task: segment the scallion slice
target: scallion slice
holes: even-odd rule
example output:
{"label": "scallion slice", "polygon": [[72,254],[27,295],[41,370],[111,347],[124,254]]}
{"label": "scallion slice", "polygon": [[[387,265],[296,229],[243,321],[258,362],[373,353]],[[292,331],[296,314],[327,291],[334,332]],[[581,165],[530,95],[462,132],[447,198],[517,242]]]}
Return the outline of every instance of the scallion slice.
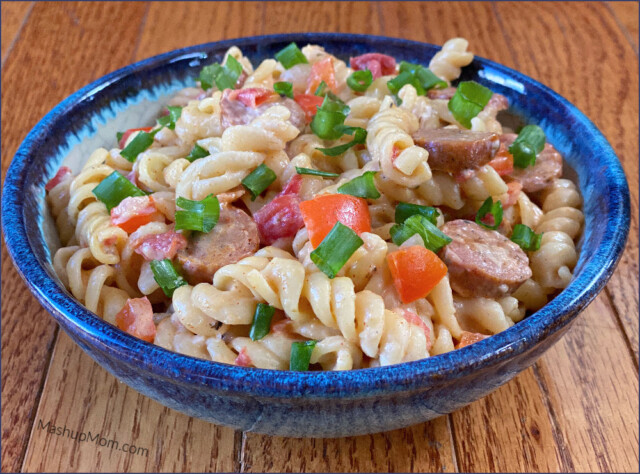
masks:
{"label": "scallion slice", "polygon": [[274,83],[274,91],[280,95],[282,95],[293,99],[294,96],[293,91],[293,84],[290,82],[280,81],[282,82],[278,82]]}
{"label": "scallion slice", "polygon": [[440,213],[437,208],[404,202],[400,202],[396,207],[395,212],[395,222],[398,224],[402,224],[410,217],[417,214],[421,215],[428,219],[432,224],[436,225],[438,217]]}
{"label": "scallion slice", "polygon": [[301,63],[308,63],[307,59],[298,47],[297,47],[296,43],[293,42],[287,46],[274,55],[275,59],[281,63],[285,69],[289,69],[295,65]]}
{"label": "scallion slice", "polygon": [[416,90],[419,95],[425,95],[426,91],[425,90],[418,79],[415,75],[408,71],[404,71],[394,78],[387,82],[387,86],[389,90],[392,94],[397,95],[404,85],[411,84]]}
{"label": "scallion slice", "polygon": [[314,95],[318,96],[322,96],[325,95],[326,90],[327,86],[326,82],[323,80],[322,80],[316,89],[314,93]]}
{"label": "scallion slice", "polygon": [[[503,210],[501,201],[497,200],[494,204],[492,197],[488,197],[484,202],[478,211],[476,215],[475,220],[477,224],[489,229],[494,230],[498,229],[502,221]],[[492,215],[494,220],[494,225],[489,225],[483,222],[483,220],[488,214]]]}
{"label": "scallion slice", "polygon": [[343,125],[335,126],[336,132],[342,131],[342,133],[355,136],[353,140],[347,143],[329,148],[316,148],[327,156],[337,156],[347,151],[347,150],[355,145],[365,143],[367,135],[367,131],[360,127],[350,127]]}
{"label": "scallion slice", "polygon": [[447,83],[438,77],[429,69],[421,65],[410,63],[402,60],[399,67],[399,72],[410,72],[417,78],[423,88],[427,91],[433,88],[447,88]]}
{"label": "scallion slice", "polygon": [[175,204],[183,210],[175,210],[175,229],[178,230],[182,229],[198,231],[208,233],[214,228],[218,221],[220,212],[220,208],[219,199],[211,194],[199,201],[193,201],[182,197],[178,197]]}
{"label": "scallion slice", "polygon": [[153,143],[155,135],[159,130],[159,128],[150,132],[139,131],[136,135],[120,153],[124,158],[131,162],[135,162],[138,155],[150,147]]}
{"label": "scallion slice", "polygon": [[272,319],[276,309],[268,304],[258,303],[254,315],[253,323],[250,330],[249,337],[254,341],[264,338],[269,332]]}
{"label": "scallion slice", "polygon": [[373,171],[366,171],[364,174],[349,181],[338,188],[337,192],[341,194],[347,194],[357,197],[369,199],[378,199],[381,195],[375,185],[374,178],[377,172]]}
{"label": "scallion slice", "polygon": [[445,234],[427,218],[420,214],[415,214],[405,220],[403,224],[397,224],[391,227],[390,232],[393,241],[396,245],[400,245],[416,233],[420,235],[424,243],[424,247],[436,253],[453,240]]}
{"label": "scallion slice", "polygon": [[228,55],[224,65],[215,77],[215,82],[219,90],[221,91],[228,88],[230,89],[234,89],[239,78],[243,71],[242,65],[232,56]]}
{"label": "scallion slice", "polygon": [[353,90],[358,92],[362,92],[366,91],[368,87],[372,84],[373,80],[373,76],[371,71],[367,69],[363,70],[356,71],[350,75],[347,79],[347,85]]}
{"label": "scallion slice", "polygon": [[250,192],[252,202],[272,183],[277,179],[275,172],[263,163],[259,166],[251,173],[241,181],[244,187]]}
{"label": "scallion slice", "polygon": [[201,86],[203,90],[207,90],[211,88],[215,83],[215,79],[220,72],[222,68],[221,64],[215,63],[214,64],[203,67],[199,75],[199,79]]}
{"label": "scallion slice", "polygon": [[511,240],[520,246],[524,251],[537,251],[540,247],[543,233],[537,234],[530,228],[528,226],[521,224],[516,224],[513,229]]}
{"label": "scallion slice", "polygon": [[339,174],[335,173],[327,172],[319,170],[312,169],[306,168],[296,167],[296,170],[297,174],[304,175],[310,175],[323,177],[332,178],[339,177]]}
{"label": "scallion slice", "polygon": [[290,370],[295,371],[307,371],[309,368],[310,361],[313,350],[317,343],[317,341],[311,340],[312,341],[298,342],[293,342],[291,346],[290,361]]}
{"label": "scallion slice", "polygon": [[128,197],[143,196],[147,194],[137,187],[117,171],[113,171],[110,175],[103,179],[92,191],[92,192],[100,201],[104,203],[109,211],[120,203],[124,199]]}
{"label": "scallion slice", "polygon": [[169,112],[168,114],[157,119],[157,123],[161,126],[165,126],[170,129],[174,131],[176,122],[181,116],[182,107],[176,106],[168,106],[167,108]]}
{"label": "scallion slice", "polygon": [[123,136],[124,136],[124,132],[118,132],[116,133],[117,141],[119,144],[120,142],[121,141]]}
{"label": "scallion slice", "polygon": [[153,273],[154,278],[167,297],[172,297],[175,290],[179,287],[188,284],[177,271],[173,265],[170,259],[165,259],[163,260],[154,260],[149,263]]}
{"label": "scallion slice", "polygon": [[460,82],[453,97],[449,100],[448,107],[455,119],[467,128],[471,128],[471,119],[477,116],[484,108],[492,97],[493,92],[489,89],[474,81],[467,81],[465,82]]}
{"label": "scallion slice", "polygon": [[188,161],[192,162],[198,159],[203,158],[210,155],[210,153],[205,149],[197,144],[195,144],[189,154],[185,157]]}
{"label": "scallion slice", "polygon": [[537,155],[544,149],[546,138],[543,130],[538,125],[526,125],[519,133],[517,138],[509,148],[509,152],[512,153],[514,160],[514,165],[520,168],[524,168],[535,165]]}
{"label": "scallion slice", "polygon": [[351,229],[338,221],[316,249],[310,253],[310,257],[317,267],[330,278],[334,278],[355,251],[364,244],[363,240]]}

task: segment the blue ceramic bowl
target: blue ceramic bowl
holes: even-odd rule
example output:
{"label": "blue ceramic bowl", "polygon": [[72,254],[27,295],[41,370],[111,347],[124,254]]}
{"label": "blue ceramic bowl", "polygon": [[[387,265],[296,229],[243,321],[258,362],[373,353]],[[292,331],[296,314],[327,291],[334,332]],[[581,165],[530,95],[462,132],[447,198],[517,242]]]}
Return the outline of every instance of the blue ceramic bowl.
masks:
{"label": "blue ceramic bowl", "polygon": [[585,203],[585,233],[573,282],[546,307],[504,332],[460,350],[419,361],[394,366],[337,373],[295,373],[228,366],[173,353],[130,336],[90,313],[65,290],[52,269],[50,247],[55,247],[54,225],[44,203],[44,186],[63,162],[76,170],[97,146],[115,146],[115,131],[152,122],[160,107],[154,102],[166,99],[172,92],[192,83],[201,66],[220,60],[227,47],[237,44],[254,63],[271,56],[289,42],[320,44],[342,58],[374,51],[386,53],[402,60],[426,64],[440,47],[401,39],[361,35],[312,33],[254,37],[201,45],[159,55],[107,75],[68,97],[37,124],[22,143],[7,173],[2,196],[2,218],[7,246],[16,266],[33,293],[77,344],[112,374],[136,390],[173,409],[213,422],[248,431],[296,437],[335,437],[385,431],[419,423],[458,409],[498,388],[528,366],[561,337],[578,314],[603,289],[623,251],[629,228],[629,193],[623,170],[610,145],[596,127],[573,105],[543,85],[515,71],[480,57],[464,70],[464,79],[472,78],[509,98],[511,111],[526,122],[538,124],[575,171]]}

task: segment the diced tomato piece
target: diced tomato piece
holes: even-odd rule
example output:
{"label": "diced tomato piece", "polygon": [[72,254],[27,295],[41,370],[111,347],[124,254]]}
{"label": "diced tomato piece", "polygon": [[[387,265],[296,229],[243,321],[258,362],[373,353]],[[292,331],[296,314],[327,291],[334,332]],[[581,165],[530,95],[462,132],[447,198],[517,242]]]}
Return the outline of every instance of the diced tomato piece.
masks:
{"label": "diced tomato piece", "polygon": [[243,347],[240,351],[236,359],[235,360],[235,364],[239,366],[245,367],[249,367],[252,365],[252,361],[250,357],[247,352],[246,347]]}
{"label": "diced tomato piece", "polygon": [[296,173],[287,183],[279,195],[292,194],[298,194],[300,190],[302,182],[302,176]]}
{"label": "diced tomato piece", "polygon": [[255,108],[274,96],[276,92],[261,88],[248,88],[244,89],[239,89],[231,91],[229,95],[229,99],[238,101],[244,104],[245,106]]}
{"label": "diced tomato piece", "polygon": [[402,308],[401,313],[402,317],[409,323],[422,328],[425,335],[428,347],[430,348],[431,344],[430,329],[422,319],[416,313]]}
{"label": "diced tomato piece", "polygon": [[522,183],[518,181],[513,181],[508,183],[507,184],[508,188],[507,195],[506,199],[501,202],[504,210],[516,204],[517,200],[522,189]]}
{"label": "diced tomato piece", "polygon": [[456,347],[456,349],[459,349],[480,341],[490,336],[488,336],[483,334],[464,331],[461,334],[460,341]]}
{"label": "diced tomato piece", "polygon": [[166,233],[148,235],[137,241],[133,244],[135,252],[143,256],[147,261],[169,259],[173,259],[178,251],[187,247],[188,242],[184,235],[174,231],[164,232]]}
{"label": "diced tomato piece", "polygon": [[71,175],[72,172],[71,169],[63,165],[57,172],[55,176],[51,180],[46,183],[45,188],[46,191],[50,191],[61,182],[62,182],[65,177]]}
{"label": "diced tomato piece", "polygon": [[307,83],[307,87],[306,94],[314,94],[319,85],[324,81],[332,92],[337,93],[337,86],[333,61],[332,57],[329,56],[313,64]]}
{"label": "diced tomato piece", "polygon": [[323,97],[317,96],[313,94],[295,94],[294,97],[295,102],[304,110],[307,123],[311,122],[314,116],[317,112],[317,107],[321,106],[323,101]]}
{"label": "diced tomato piece", "polygon": [[280,194],[254,214],[253,217],[257,225],[261,240],[266,245],[270,245],[280,238],[294,237],[299,229],[303,227],[304,223],[300,209],[300,200],[296,194]]}
{"label": "diced tomato piece", "polygon": [[514,168],[513,155],[509,152],[505,143],[501,143],[499,148],[496,154],[492,160],[488,162],[488,165],[494,168],[497,173],[501,176],[507,175],[513,172]]}
{"label": "diced tomato piece", "polygon": [[129,298],[121,310],[115,317],[117,327],[122,330],[136,337],[149,342],[154,342],[156,331],[156,327],[153,320],[153,310],[150,302],[146,296],[142,298]]}
{"label": "diced tomato piece", "polygon": [[129,129],[124,132],[120,141],[119,142],[119,146],[122,150],[125,146],[127,141],[131,134],[132,134],[139,131],[147,132],[147,133],[151,131],[153,127],[144,127],[142,128],[137,128]]}
{"label": "diced tomato piece", "polygon": [[403,303],[410,303],[428,295],[431,291],[447,273],[447,267],[438,257],[435,253],[422,246],[416,245],[397,250],[388,254],[387,259],[390,271],[396,288]]}
{"label": "diced tomato piece", "polygon": [[363,70],[367,69],[370,70],[374,79],[387,75],[394,74],[396,69],[396,62],[393,57],[379,53],[369,53],[350,58],[350,65],[353,70]]}
{"label": "diced tomato piece", "polygon": [[339,221],[353,230],[358,234],[371,231],[371,221],[368,206],[365,199],[345,194],[325,194],[300,203],[300,208],[309,237],[311,243],[314,248],[318,246],[335,225]]}
{"label": "diced tomato piece", "polygon": [[136,197],[128,197],[121,201],[119,205],[111,209],[111,223],[123,229],[128,233],[132,233],[141,226],[153,221],[159,214],[151,196],[138,196]]}

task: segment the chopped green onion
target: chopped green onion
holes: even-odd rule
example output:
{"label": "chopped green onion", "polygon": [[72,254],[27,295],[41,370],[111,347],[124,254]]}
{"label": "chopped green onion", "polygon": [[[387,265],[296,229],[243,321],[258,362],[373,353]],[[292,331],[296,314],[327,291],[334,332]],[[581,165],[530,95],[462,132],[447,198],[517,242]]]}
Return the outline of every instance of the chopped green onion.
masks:
{"label": "chopped green onion", "polygon": [[400,72],[410,72],[416,77],[423,88],[427,91],[433,88],[441,89],[447,87],[447,83],[438,77],[429,69],[421,65],[410,63],[405,61],[401,61],[399,69]]}
{"label": "chopped green onion", "polygon": [[402,224],[410,217],[417,214],[421,215],[428,219],[432,224],[437,225],[437,218],[440,214],[437,208],[432,207],[403,202],[401,202],[396,206],[395,213],[395,222],[398,224]]}
{"label": "chopped green onion", "polygon": [[165,259],[163,260],[154,260],[149,263],[153,273],[154,278],[167,297],[172,297],[175,290],[179,287],[188,284],[177,271],[173,265],[170,259]]}
{"label": "chopped green onion", "polygon": [[131,162],[135,162],[138,155],[150,147],[153,143],[155,135],[159,130],[159,128],[150,132],[139,131],[129,143],[120,153],[124,158]]}
{"label": "chopped green onion", "polygon": [[294,99],[293,88],[293,83],[289,82],[282,81],[274,83],[274,91],[279,94]]}
{"label": "chopped green onion", "polygon": [[[488,197],[484,202],[478,211],[475,218],[476,223],[484,227],[492,230],[496,230],[500,225],[502,221],[503,210],[501,201],[497,200],[494,204],[492,197]],[[488,215],[486,214],[491,214],[494,219],[494,224],[492,225],[485,224],[482,220]]]}
{"label": "chopped green onion", "polygon": [[374,179],[376,172],[372,171],[366,171],[364,174],[349,181],[338,188],[337,192],[341,194],[348,194],[357,197],[369,199],[378,199],[381,195],[375,186]]}
{"label": "chopped green onion", "polygon": [[537,154],[541,152],[544,148],[546,139],[544,132],[538,125],[526,125],[519,133],[517,138],[509,148],[509,152],[512,153],[514,160],[514,165],[520,168],[524,168],[535,165]]}
{"label": "chopped green onion", "polygon": [[181,115],[182,107],[176,106],[168,106],[168,114],[157,119],[157,123],[161,126],[165,126],[173,131],[175,128],[175,124]]}
{"label": "chopped green onion", "polygon": [[197,144],[195,144],[189,154],[185,157],[188,161],[192,162],[198,159],[203,158],[210,155],[210,153],[205,149]]}
{"label": "chopped green onion", "polygon": [[124,134],[124,132],[117,132],[116,135],[118,144],[119,142],[120,144],[120,140],[121,141]]}
{"label": "chopped green onion", "polygon": [[251,173],[241,181],[244,187],[250,192],[252,202],[272,183],[277,179],[275,172],[263,163],[259,166]]}
{"label": "chopped green onion", "polygon": [[326,82],[323,80],[322,80],[316,89],[314,93],[314,95],[319,96],[325,95],[326,90],[327,86]]}
{"label": "chopped green onion", "polygon": [[342,130],[343,133],[350,135],[354,135],[354,139],[347,143],[329,148],[316,148],[327,156],[337,156],[347,151],[347,150],[355,145],[365,143],[367,135],[367,131],[360,127],[349,127],[344,125],[336,126],[336,130]]}
{"label": "chopped green onion", "polygon": [[117,171],[113,171],[110,175],[103,179],[92,191],[92,192],[100,201],[104,203],[109,211],[120,203],[124,199],[128,197],[142,196],[146,196],[146,193],[137,187]]}
{"label": "chopped green onion", "polygon": [[449,100],[448,107],[455,119],[467,128],[471,128],[471,119],[477,116],[484,108],[492,97],[493,92],[489,89],[474,81],[468,81],[466,82],[460,82],[453,97]]}
{"label": "chopped green onion", "polygon": [[295,65],[301,63],[308,63],[307,59],[301,51],[293,41],[292,43],[287,46],[274,55],[275,59],[281,63],[285,69],[289,69]]}
{"label": "chopped green onion", "polygon": [[233,56],[228,55],[224,67],[217,63],[207,66],[206,66],[201,70],[199,78],[202,88],[206,90],[212,87],[214,83],[220,91],[228,88],[230,89],[234,89],[239,78],[243,71],[242,66]]}
{"label": "chopped green onion", "polygon": [[265,337],[269,332],[272,318],[275,312],[275,308],[267,304],[259,303],[258,302],[254,315],[253,323],[252,324],[249,335],[253,341],[259,340]]}
{"label": "chopped green onion", "polygon": [[436,253],[453,240],[445,234],[427,218],[420,214],[416,214],[405,220],[403,224],[397,224],[391,227],[390,232],[392,240],[396,245],[400,245],[416,233],[420,235],[426,248]]}
{"label": "chopped green onion", "polygon": [[215,79],[222,69],[219,63],[214,63],[214,64],[203,67],[200,73],[199,78],[200,83],[203,90],[207,90],[211,88],[215,82]]}
{"label": "chopped green onion", "polygon": [[220,212],[220,205],[217,198],[210,193],[207,197],[199,201],[193,201],[179,196],[176,201],[176,205],[184,210],[175,210],[175,229],[178,230],[182,229],[198,231],[208,233],[214,228],[218,221]]}
{"label": "chopped green onion", "polygon": [[307,371],[309,368],[310,361],[313,350],[317,343],[317,341],[311,340],[312,341],[298,342],[293,342],[291,346],[290,361],[290,370],[295,371]]}
{"label": "chopped green onion", "polygon": [[528,226],[521,224],[516,224],[513,229],[511,240],[520,246],[524,251],[537,251],[540,247],[543,233],[537,234],[530,228]]}
{"label": "chopped green onion", "polygon": [[330,178],[339,177],[339,174],[312,169],[306,168],[296,167],[296,170],[297,174],[304,175],[310,175],[317,176],[326,177]]}
{"label": "chopped green onion", "polygon": [[[345,103],[332,93],[330,92],[326,94],[322,104],[318,109],[310,125],[312,131],[319,137],[325,139],[339,139],[346,131],[342,127],[350,109]],[[352,126],[347,129],[355,129]]]}
{"label": "chopped green onion", "polygon": [[353,90],[358,92],[362,92],[366,91],[368,87],[372,84],[373,80],[373,76],[371,71],[367,69],[363,70],[356,71],[350,75],[347,79],[347,85]]}
{"label": "chopped green onion", "polygon": [[411,84],[416,90],[419,95],[425,95],[426,91],[420,83],[419,79],[415,75],[408,71],[404,71],[394,78],[387,82],[387,86],[389,90],[392,94],[397,95],[404,85]]}
{"label": "chopped green onion", "polygon": [[334,278],[355,251],[364,244],[363,240],[350,228],[344,225],[338,221],[316,249],[310,253],[310,257],[317,267],[330,278]]}

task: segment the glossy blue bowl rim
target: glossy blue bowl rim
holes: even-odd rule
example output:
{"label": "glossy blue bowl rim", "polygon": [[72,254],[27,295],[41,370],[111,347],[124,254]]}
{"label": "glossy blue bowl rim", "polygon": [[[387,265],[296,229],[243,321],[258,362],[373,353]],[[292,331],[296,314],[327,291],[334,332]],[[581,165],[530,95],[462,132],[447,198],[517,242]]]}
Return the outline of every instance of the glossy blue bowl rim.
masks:
{"label": "glossy blue bowl rim", "polygon": [[63,117],[74,105],[131,73],[189,57],[200,57],[203,50],[277,42],[303,42],[320,43],[327,41],[386,43],[408,48],[435,47],[427,43],[374,35],[331,33],[290,33],[231,39],[182,48],[143,60],[108,74],[75,92],[50,111],[29,133],[18,150],[8,170],[3,187],[2,204],[2,222],[7,247],[19,272],[35,295],[47,310],[70,325],[73,332],[81,332],[95,343],[108,346],[110,352],[129,364],[136,364],[159,377],[235,393],[276,398],[304,397],[309,398],[361,398],[425,388],[433,384],[466,376],[485,367],[498,366],[517,355],[533,348],[541,341],[567,324],[596,297],[611,276],[624,249],[629,228],[629,189],[620,163],[606,139],[590,120],[568,101],[547,87],[514,70],[484,58],[476,57],[481,65],[490,66],[502,74],[514,77],[523,84],[539,88],[569,110],[572,118],[589,132],[593,147],[599,151],[603,164],[608,167],[611,212],[606,216],[609,233],[573,282],[545,307],[507,330],[463,349],[417,361],[386,367],[337,372],[290,372],[231,366],[174,353],[126,334],[87,310],[57,283],[38,262],[27,240],[20,196],[24,190],[31,154],[46,137],[50,124]]}

